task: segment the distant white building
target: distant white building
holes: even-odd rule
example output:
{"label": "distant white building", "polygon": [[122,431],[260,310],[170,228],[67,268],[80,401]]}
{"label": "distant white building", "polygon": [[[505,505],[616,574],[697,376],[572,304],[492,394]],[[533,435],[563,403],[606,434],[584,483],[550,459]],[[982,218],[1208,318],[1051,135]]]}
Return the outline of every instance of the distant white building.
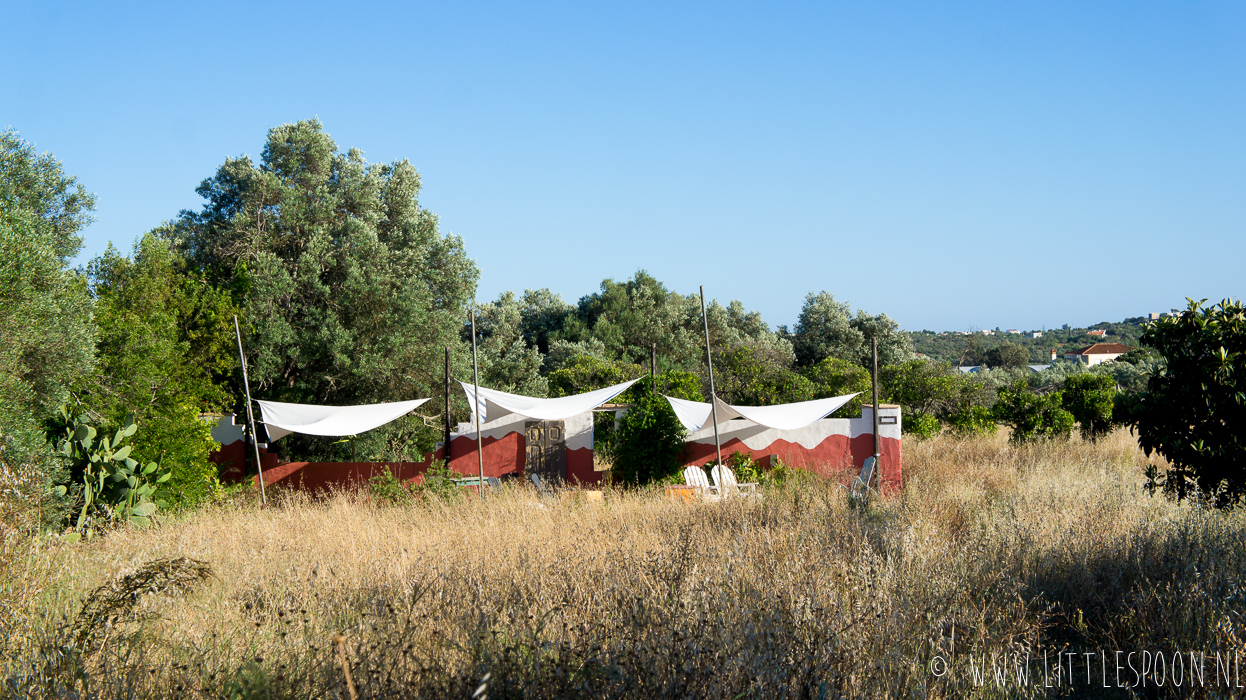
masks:
{"label": "distant white building", "polygon": [[1040,338],[1044,335],[1043,334],[1042,332],[1036,332],[1031,332],[1030,335],[1031,338]]}
{"label": "distant white building", "polygon": [[1133,348],[1129,346],[1115,343],[1097,343],[1088,347],[1065,353],[1062,358],[1078,361],[1091,366],[1115,360]]}
{"label": "distant white building", "polygon": [[1020,335],[1021,331],[1017,329],[1010,329],[1005,332],[1008,334],[1013,334]]}

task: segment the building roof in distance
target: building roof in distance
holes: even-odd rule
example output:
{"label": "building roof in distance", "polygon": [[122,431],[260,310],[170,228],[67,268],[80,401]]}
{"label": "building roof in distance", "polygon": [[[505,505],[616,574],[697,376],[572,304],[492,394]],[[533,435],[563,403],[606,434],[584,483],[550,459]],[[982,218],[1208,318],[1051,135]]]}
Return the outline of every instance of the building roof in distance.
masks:
{"label": "building roof in distance", "polygon": [[1118,354],[1124,354],[1132,349],[1130,346],[1117,343],[1097,343],[1090,346],[1073,351],[1066,354],[1077,355]]}

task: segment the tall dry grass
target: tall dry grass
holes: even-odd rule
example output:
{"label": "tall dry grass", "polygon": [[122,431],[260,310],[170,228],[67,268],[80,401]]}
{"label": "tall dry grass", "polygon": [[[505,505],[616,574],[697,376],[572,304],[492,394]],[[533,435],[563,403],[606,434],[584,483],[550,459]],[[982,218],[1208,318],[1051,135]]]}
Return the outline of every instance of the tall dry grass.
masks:
{"label": "tall dry grass", "polygon": [[[1213,511],[1148,496],[1140,489],[1145,460],[1126,432],[1095,444],[1072,442],[1010,447],[1002,437],[961,441],[945,437],[905,446],[905,489],[900,499],[853,508],[839,487],[814,480],[766,492],[763,498],[683,505],[657,493],[607,493],[604,502],[544,500],[526,488],[493,498],[401,507],[374,504],[357,493],[317,502],[289,494],[267,510],[244,504],[202,510],[154,528],[117,531],[100,541],[77,545],[37,542],[1,595],[20,603],[3,623],[3,694],[9,697],[1019,697],[1068,692],[1044,687],[1042,656],[1072,650],[1246,652],[1241,636],[1246,525],[1240,512]],[[84,596],[154,560],[207,562],[215,575],[188,595],[133,594],[132,611],[99,623],[101,643],[79,650],[70,642]],[[1014,653],[1033,662],[1028,685],[975,680],[970,662]],[[1074,686],[1074,694],[1109,693],[1105,697],[1175,693],[1179,697],[1232,694],[1215,686],[1136,689],[1117,696],[1091,685]]]}

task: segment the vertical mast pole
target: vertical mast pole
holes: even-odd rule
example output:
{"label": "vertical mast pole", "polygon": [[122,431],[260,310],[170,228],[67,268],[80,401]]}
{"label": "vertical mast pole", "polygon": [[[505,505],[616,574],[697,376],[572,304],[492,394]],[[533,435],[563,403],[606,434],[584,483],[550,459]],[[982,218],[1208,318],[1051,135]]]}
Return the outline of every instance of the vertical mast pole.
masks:
{"label": "vertical mast pole", "polygon": [[471,313],[471,328],[473,363],[474,394],[473,399],[475,403],[473,407],[477,439],[478,457],[478,492],[483,500],[485,494],[485,488],[483,472],[483,453],[480,412],[481,404],[479,393],[479,381],[476,336],[475,307],[473,302]]}
{"label": "vertical mast pole", "polygon": [[243,376],[246,401],[247,417],[250,428],[251,438],[254,450],[257,472],[260,484],[262,505],[266,505],[266,491],[262,471],[262,466],[258,446],[258,441],[253,414],[246,360],[241,341],[239,325],[236,315],[233,316]]}
{"label": "vertical mast pole", "polygon": [[873,432],[874,454],[876,461],[876,470],[878,466],[877,462],[880,458],[879,415],[878,368],[878,355],[877,336],[872,339],[872,348],[873,370],[872,378],[873,406]]}
{"label": "vertical mast pole", "polygon": [[718,465],[722,466],[721,448],[716,407],[717,403],[710,347],[710,340],[703,285],[699,287],[703,317],[703,322],[706,341],[706,352],[711,394],[711,414],[714,425],[715,445]]}
{"label": "vertical mast pole", "polygon": [[451,457],[450,447],[451,443],[451,422],[450,409],[451,389],[450,366],[450,348],[446,345],[445,350],[445,405],[444,428],[443,458],[447,467]]}

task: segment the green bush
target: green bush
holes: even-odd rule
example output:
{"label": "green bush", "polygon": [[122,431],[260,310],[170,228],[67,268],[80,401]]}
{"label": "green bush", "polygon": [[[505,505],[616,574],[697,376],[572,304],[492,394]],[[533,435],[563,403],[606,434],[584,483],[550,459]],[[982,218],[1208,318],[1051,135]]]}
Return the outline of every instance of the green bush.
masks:
{"label": "green bush", "polygon": [[411,503],[422,498],[432,498],[442,500],[451,500],[459,496],[462,492],[455,480],[463,476],[450,469],[443,460],[434,460],[423,474],[423,481],[418,483],[414,480],[405,481],[400,479],[388,469],[368,480],[367,487],[368,493],[379,502],[395,505],[403,505]]}
{"label": "green bush", "polygon": [[1063,398],[1061,392],[1038,394],[1031,392],[1024,381],[1018,381],[1011,386],[1000,390],[998,394],[999,398],[994,411],[998,421],[1012,427],[1011,442],[1022,443],[1042,438],[1069,437],[1075,422],[1074,416],[1062,408]]}
{"label": "green bush", "polygon": [[726,466],[732,470],[738,482],[743,483],[762,483],[766,480],[762,468],[753,458],[751,452],[735,451],[725,459]]}
{"label": "green bush", "polygon": [[982,406],[971,406],[949,415],[948,424],[954,433],[964,436],[990,436],[996,433],[998,426],[991,410]]}
{"label": "green bush", "polygon": [[1063,396],[1063,408],[1071,413],[1077,421],[1082,437],[1093,441],[1106,434],[1114,427],[1113,415],[1114,399],[1117,392],[1116,383],[1112,377],[1107,375],[1086,373],[1070,376],[1064,381]]}
{"label": "green bush", "polygon": [[612,482],[621,485],[645,485],[678,473],[681,467],[680,457],[684,449],[684,429],[666,399],[647,391],[638,393],[629,410],[621,419],[609,457],[612,462]]}
{"label": "green bush", "polygon": [[410,503],[413,499],[413,494],[408,482],[401,480],[391,470],[387,469],[380,474],[374,476],[369,479],[366,487],[369,494],[378,502],[393,505],[404,505]]}
{"label": "green bush", "polygon": [[903,417],[903,433],[920,439],[927,439],[936,435],[941,431],[941,422],[933,415],[912,411]]}
{"label": "green bush", "polygon": [[184,405],[167,414],[150,414],[142,424],[142,429],[134,438],[134,455],[139,462],[158,462],[172,475],[162,489],[162,497],[172,507],[194,507],[205,503],[212,497],[217,481],[217,467],[207,456],[219,446],[212,438],[210,425],[199,417],[199,412],[194,406]]}

